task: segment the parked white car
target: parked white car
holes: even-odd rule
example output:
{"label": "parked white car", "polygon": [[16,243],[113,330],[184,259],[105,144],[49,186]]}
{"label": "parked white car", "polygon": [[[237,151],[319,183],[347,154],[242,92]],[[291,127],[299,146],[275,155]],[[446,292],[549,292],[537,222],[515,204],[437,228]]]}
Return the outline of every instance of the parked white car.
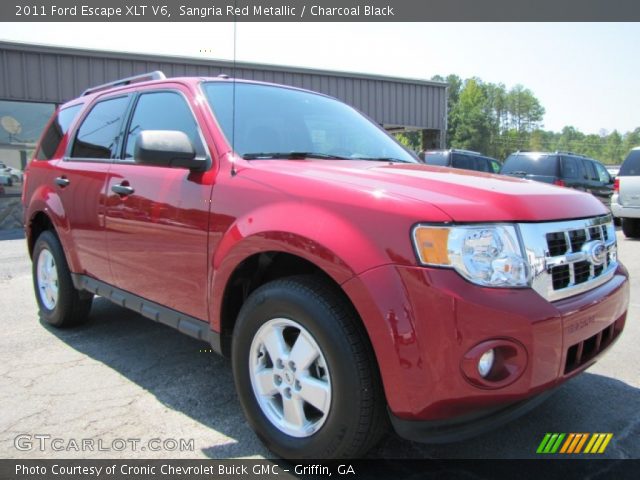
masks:
{"label": "parked white car", "polygon": [[614,192],[611,202],[611,209],[614,216],[621,219],[623,232],[627,238],[640,238],[640,147],[636,147],[630,151],[622,165],[614,183]]}
{"label": "parked white car", "polygon": [[4,162],[0,162],[0,176],[8,176],[11,178],[12,182],[16,182],[21,183],[23,180],[23,173],[21,170],[11,167],[7,166]]}
{"label": "parked white car", "polygon": [[10,186],[9,187],[13,185],[13,181],[12,177],[8,174],[1,171],[0,172],[0,185],[6,186]]}

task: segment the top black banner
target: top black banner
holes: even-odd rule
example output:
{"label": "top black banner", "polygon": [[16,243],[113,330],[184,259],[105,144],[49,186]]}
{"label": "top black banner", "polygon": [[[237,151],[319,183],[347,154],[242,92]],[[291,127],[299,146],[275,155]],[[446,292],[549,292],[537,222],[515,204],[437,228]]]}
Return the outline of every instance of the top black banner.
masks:
{"label": "top black banner", "polygon": [[107,0],[15,0],[0,2],[0,21],[5,22],[228,22],[236,21],[253,22],[362,22],[499,21],[640,21],[640,2],[636,0],[207,0],[181,0],[174,2],[163,0],[141,0],[137,1]]}

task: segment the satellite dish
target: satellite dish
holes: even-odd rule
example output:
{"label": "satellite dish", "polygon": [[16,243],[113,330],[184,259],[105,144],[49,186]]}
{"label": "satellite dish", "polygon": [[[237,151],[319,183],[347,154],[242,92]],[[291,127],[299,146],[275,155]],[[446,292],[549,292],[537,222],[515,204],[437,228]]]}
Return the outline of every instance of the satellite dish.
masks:
{"label": "satellite dish", "polygon": [[0,120],[0,124],[3,128],[7,132],[12,135],[16,135],[21,133],[22,127],[19,121],[13,117],[9,116],[3,116]]}

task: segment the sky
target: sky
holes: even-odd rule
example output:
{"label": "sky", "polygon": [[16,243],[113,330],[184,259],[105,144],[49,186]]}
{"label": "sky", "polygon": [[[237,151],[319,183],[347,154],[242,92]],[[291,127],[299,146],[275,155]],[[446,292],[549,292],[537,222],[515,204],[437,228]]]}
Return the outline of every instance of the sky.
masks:
{"label": "sky", "polygon": [[[375,74],[426,80],[437,74],[445,76],[453,72],[463,78],[478,77],[485,81],[505,84],[508,89],[519,83],[530,89],[546,109],[543,123],[544,129],[558,131],[565,126],[572,126],[586,133],[617,130],[623,134],[640,126],[640,62],[636,59],[640,39],[640,23],[238,23],[235,27],[235,58],[239,61]],[[69,23],[0,23],[0,40],[122,51],[229,60],[234,59],[234,23]],[[126,35],[116,35],[124,30]]]}

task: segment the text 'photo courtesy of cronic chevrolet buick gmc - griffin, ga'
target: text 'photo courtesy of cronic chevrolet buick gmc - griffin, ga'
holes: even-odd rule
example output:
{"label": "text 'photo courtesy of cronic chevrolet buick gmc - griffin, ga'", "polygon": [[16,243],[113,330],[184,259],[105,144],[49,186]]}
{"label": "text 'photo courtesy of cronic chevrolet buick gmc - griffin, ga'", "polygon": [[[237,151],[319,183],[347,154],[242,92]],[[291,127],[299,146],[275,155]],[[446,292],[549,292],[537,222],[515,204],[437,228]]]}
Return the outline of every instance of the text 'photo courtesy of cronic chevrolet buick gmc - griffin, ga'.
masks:
{"label": "text 'photo courtesy of cronic chevrolet buick gmc - griffin, ga'", "polygon": [[[447,442],[480,434],[533,409],[563,383],[591,366],[617,341],[625,326],[629,297],[628,273],[617,257],[616,233],[610,209],[589,193],[495,173],[500,166],[472,152],[447,152],[487,162],[483,172],[424,163],[357,110],[328,96],[291,87],[225,78],[167,78],[159,71],[92,88],[58,108],[46,128],[24,179],[25,226],[36,297],[42,318],[55,327],[70,327],[86,321],[96,294],[210,344],[215,351],[230,358],[238,397],[249,424],[271,451],[284,458],[358,457],[369,451],[390,427],[404,438],[428,442]],[[623,164],[611,206],[629,232],[638,232],[637,155]],[[567,156],[552,173],[583,168],[582,160]]]}

